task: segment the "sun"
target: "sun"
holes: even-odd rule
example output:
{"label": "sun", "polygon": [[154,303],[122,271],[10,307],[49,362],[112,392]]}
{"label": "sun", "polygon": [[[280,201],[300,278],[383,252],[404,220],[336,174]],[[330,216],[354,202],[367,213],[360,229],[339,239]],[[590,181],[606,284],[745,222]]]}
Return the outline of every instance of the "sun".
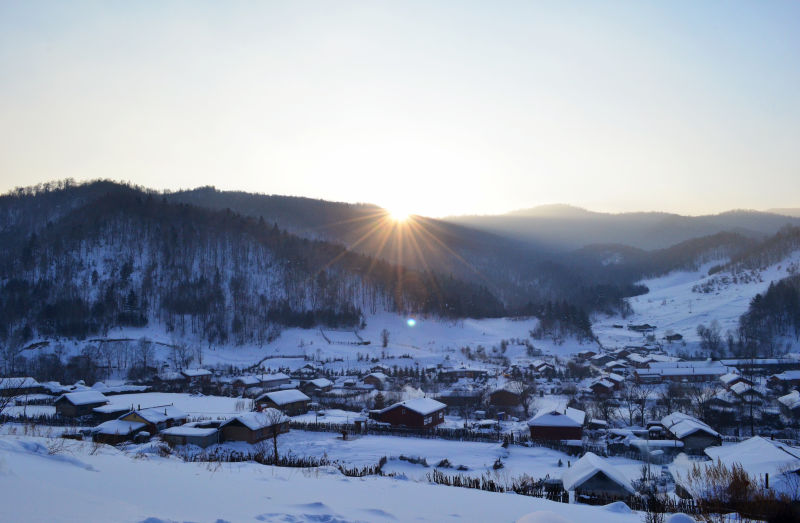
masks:
{"label": "sun", "polygon": [[411,212],[406,209],[400,208],[393,208],[388,210],[389,216],[393,221],[398,222],[406,222],[411,215]]}

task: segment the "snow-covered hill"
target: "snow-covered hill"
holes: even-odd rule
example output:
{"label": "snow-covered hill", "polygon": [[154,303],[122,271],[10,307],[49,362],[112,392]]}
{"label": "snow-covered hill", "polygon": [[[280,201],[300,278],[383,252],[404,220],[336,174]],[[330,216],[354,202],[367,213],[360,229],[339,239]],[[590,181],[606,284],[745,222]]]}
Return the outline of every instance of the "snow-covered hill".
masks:
{"label": "snow-covered hill", "polygon": [[[628,324],[640,325],[646,323],[657,327],[655,334],[667,349],[697,351],[699,344],[697,326],[701,324],[708,325],[716,320],[723,335],[728,331],[736,332],[740,316],[747,311],[750,302],[756,294],[765,292],[770,284],[797,273],[800,268],[800,249],[779,262],[759,269],[742,270],[735,267],[709,275],[709,270],[720,262],[707,263],[695,272],[677,271],[660,277],[642,281],[650,289],[647,294],[627,299],[634,312],[628,317],[595,318],[594,330],[603,345],[609,347],[642,344],[646,335],[626,329]],[[669,333],[682,334],[684,343],[667,343],[662,339]]]}

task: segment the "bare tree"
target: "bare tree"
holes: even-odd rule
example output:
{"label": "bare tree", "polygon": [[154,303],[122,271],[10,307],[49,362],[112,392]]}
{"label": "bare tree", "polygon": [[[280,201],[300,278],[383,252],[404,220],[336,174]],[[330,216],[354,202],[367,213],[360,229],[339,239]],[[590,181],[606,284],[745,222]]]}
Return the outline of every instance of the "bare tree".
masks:
{"label": "bare tree", "polygon": [[273,440],[273,455],[274,463],[277,464],[278,460],[278,446],[277,444],[278,436],[281,432],[282,426],[289,421],[289,418],[279,410],[272,408],[268,408],[263,412],[269,425],[269,427]]}
{"label": "bare tree", "polygon": [[7,377],[5,378],[0,378],[0,426],[3,425],[5,418],[5,412],[21,394],[23,384],[25,380],[24,378]]}
{"label": "bare tree", "polygon": [[629,425],[634,425],[634,419],[638,416],[643,426],[644,424],[644,418],[647,395],[647,389],[634,381],[627,381],[622,391],[621,399],[628,413]]}
{"label": "bare tree", "polygon": [[716,384],[696,384],[686,388],[686,392],[694,415],[701,420],[707,419],[712,399],[717,395],[720,390],[720,386]]}

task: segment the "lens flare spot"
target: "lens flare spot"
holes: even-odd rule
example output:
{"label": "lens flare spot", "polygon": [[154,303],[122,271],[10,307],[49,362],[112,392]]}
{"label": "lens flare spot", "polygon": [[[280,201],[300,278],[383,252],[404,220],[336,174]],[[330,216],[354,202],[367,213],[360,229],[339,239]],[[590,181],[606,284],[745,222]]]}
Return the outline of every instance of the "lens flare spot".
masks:
{"label": "lens flare spot", "polygon": [[409,327],[414,327],[416,324],[416,320],[413,318],[409,318],[406,322]]}

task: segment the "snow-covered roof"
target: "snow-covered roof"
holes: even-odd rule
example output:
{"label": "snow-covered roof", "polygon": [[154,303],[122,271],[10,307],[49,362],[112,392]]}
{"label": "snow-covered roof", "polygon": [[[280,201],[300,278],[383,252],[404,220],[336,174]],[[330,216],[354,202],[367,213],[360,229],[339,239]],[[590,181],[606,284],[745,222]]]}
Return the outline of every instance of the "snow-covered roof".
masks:
{"label": "snow-covered roof", "polygon": [[741,395],[747,392],[752,390],[756,392],[750,384],[743,382],[738,382],[734,384],[734,385],[730,387],[731,391],[732,391],[738,395]]}
{"label": "snow-covered roof", "polygon": [[63,399],[65,399],[74,406],[87,405],[97,403],[107,403],[108,399],[101,392],[90,390],[74,392],[64,394],[58,397],[55,401],[57,402]]}
{"label": "snow-covered roof", "polygon": [[219,430],[215,428],[202,428],[184,425],[169,428],[161,431],[161,434],[180,436],[200,436],[200,437],[212,435]]}
{"label": "snow-covered roof", "polygon": [[106,404],[93,408],[92,411],[101,414],[121,413],[130,411],[130,408],[117,404]]}
{"label": "snow-covered roof", "polygon": [[564,411],[556,409],[542,409],[532,418],[528,422],[528,426],[547,426],[570,427],[582,427],[585,419],[585,412],[574,408],[567,407]]}
{"label": "snow-covered roof", "polygon": [[92,432],[109,435],[127,435],[142,429],[145,427],[145,424],[140,422],[125,421],[121,420],[110,420],[99,425],[92,430]]}
{"label": "snow-covered roof", "polygon": [[286,374],[282,373],[278,372],[280,373],[276,373],[262,376],[262,382],[267,383],[274,381],[285,380],[289,380],[291,377]]}
{"label": "snow-covered roof", "polygon": [[419,414],[424,416],[440,410],[446,408],[446,404],[442,403],[431,398],[416,398],[414,399],[406,400],[389,406],[381,410],[380,412],[385,412],[400,406],[402,406]]}
{"label": "snow-covered roof", "polygon": [[183,419],[187,418],[187,414],[173,406],[162,406],[156,407],[142,409],[134,412],[144,419],[153,424],[164,422],[168,420]]}
{"label": "snow-covered roof", "polygon": [[579,459],[574,465],[566,470],[562,475],[562,483],[565,490],[569,491],[578,489],[584,483],[599,473],[602,473],[612,481],[632,494],[634,490],[628,478],[621,473],[612,465],[604,459],[591,452],[587,452],[584,456]]}
{"label": "snow-covered roof", "polygon": [[750,475],[759,476],[769,472],[771,479],[783,473],[800,470],[800,448],[793,447],[757,436],[739,443],[721,446],[709,447],[705,449],[705,454],[715,461],[719,461],[729,467],[735,463],[740,464]]}
{"label": "snow-covered roof", "polygon": [[290,418],[276,409],[268,408],[261,412],[250,412],[238,415],[229,419],[219,426],[222,427],[237,420],[251,430],[257,430],[288,421]]}
{"label": "snow-covered roof", "polygon": [[332,385],[333,383],[332,381],[326,378],[317,378],[319,379],[310,380],[309,384],[310,383],[314,386],[318,388],[324,388]]}
{"label": "snow-covered roof", "polygon": [[373,377],[383,382],[389,379],[387,375],[382,372],[373,372],[367,375],[367,377]]}
{"label": "snow-covered roof", "polygon": [[800,407],[800,393],[796,390],[794,390],[789,393],[785,395],[778,398],[779,402],[791,410]]}
{"label": "snow-covered roof", "polygon": [[735,382],[735,381],[743,379],[742,376],[736,373],[727,373],[720,376],[720,380],[723,384],[728,385]]}
{"label": "snow-covered roof", "polygon": [[240,376],[230,379],[231,383],[239,382],[246,386],[252,386],[259,385],[263,382],[259,377],[250,375],[246,376]]}
{"label": "snow-covered roof", "polygon": [[783,381],[791,381],[800,380],[800,370],[788,370],[790,371],[785,371],[775,375],[771,376],[771,380],[772,379]]}
{"label": "snow-covered roof", "polygon": [[0,377],[0,390],[32,388],[40,386],[40,385],[33,377]]}
{"label": "snow-covered roof", "polygon": [[720,437],[719,433],[715,431],[709,426],[703,422],[695,418],[680,412],[675,412],[661,419],[663,426],[673,434],[677,439],[681,439],[694,433],[699,431],[703,431],[713,436]]}
{"label": "snow-covered roof", "polygon": [[257,398],[257,401],[267,399],[277,405],[283,405],[303,401],[310,401],[310,397],[296,389],[292,389],[288,390],[284,390],[265,393]]}
{"label": "snow-covered roof", "polygon": [[187,377],[197,377],[208,376],[212,375],[211,371],[204,369],[199,368],[197,369],[185,369],[180,372]]}

